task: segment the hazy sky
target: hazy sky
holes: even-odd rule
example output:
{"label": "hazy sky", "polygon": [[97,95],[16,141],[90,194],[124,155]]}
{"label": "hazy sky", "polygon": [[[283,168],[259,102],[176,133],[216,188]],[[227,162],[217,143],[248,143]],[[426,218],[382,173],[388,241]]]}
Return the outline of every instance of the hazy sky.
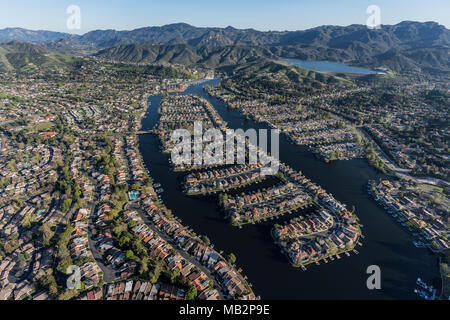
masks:
{"label": "hazy sky", "polygon": [[[19,27],[36,30],[40,29],[76,33],[83,33],[96,29],[107,29],[128,30],[146,26],[158,26],[171,23],[183,22],[198,26],[221,27],[232,26],[238,28],[252,28],[260,30],[299,30],[327,24],[336,25],[365,24],[368,17],[366,10],[369,5],[378,5],[381,10],[381,24],[395,24],[403,20],[426,21],[435,21],[450,28],[450,0],[293,0],[176,0],[31,0],[0,0],[0,28]],[[78,5],[81,10],[81,30],[68,30],[66,26],[69,15],[65,12],[69,5]]]}

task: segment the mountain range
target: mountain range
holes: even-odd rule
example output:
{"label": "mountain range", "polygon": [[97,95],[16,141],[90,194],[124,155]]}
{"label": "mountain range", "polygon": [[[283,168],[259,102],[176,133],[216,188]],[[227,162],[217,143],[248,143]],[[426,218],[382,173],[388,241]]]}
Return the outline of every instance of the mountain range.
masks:
{"label": "mountain range", "polygon": [[12,40],[17,40],[37,44],[44,49],[65,54],[93,54],[98,57],[118,61],[142,63],[167,63],[189,65],[199,64],[209,67],[214,67],[244,63],[263,58],[297,58],[305,60],[325,60],[345,62],[354,65],[372,67],[385,67],[397,72],[405,72],[418,71],[435,73],[450,72],[449,48],[450,44],[450,30],[434,22],[418,22],[407,21],[394,25],[384,25],[379,29],[370,29],[363,25],[337,26],[323,26],[303,31],[273,31],[263,32],[252,29],[218,28],[201,28],[182,23],[168,25],[160,27],[147,27],[130,31],[100,30],[92,31],[82,35],[76,35],[47,31],[33,31],[17,28],[0,29],[0,42],[6,43]]}

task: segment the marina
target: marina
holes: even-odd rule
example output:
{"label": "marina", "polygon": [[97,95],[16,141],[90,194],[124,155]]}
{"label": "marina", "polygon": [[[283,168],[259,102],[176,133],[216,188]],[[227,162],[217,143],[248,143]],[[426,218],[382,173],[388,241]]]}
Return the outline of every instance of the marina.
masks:
{"label": "marina", "polygon": [[414,291],[421,299],[428,300],[436,300],[437,296],[437,289],[432,286],[427,284],[420,278],[418,278],[416,282],[417,287]]}
{"label": "marina", "polygon": [[[203,197],[190,197],[184,194],[180,185],[186,174],[172,171],[169,162],[169,156],[160,152],[160,143],[153,134],[139,136],[139,146],[145,162],[151,174],[161,185],[165,191],[161,196],[168,207],[197,233],[206,234],[217,247],[236,255],[238,266],[242,267],[253,284],[256,293],[267,299],[310,299],[319,298],[342,299],[417,299],[417,295],[411,290],[415,283],[417,274],[422,274],[429,282],[438,277],[437,258],[427,251],[418,249],[412,244],[413,239],[381,208],[371,199],[366,190],[367,181],[379,175],[362,160],[341,161],[328,165],[319,160],[305,148],[291,144],[285,136],[280,136],[280,160],[297,170],[302,171],[306,176],[324,187],[338,199],[349,206],[354,206],[364,228],[365,241],[363,250],[358,254],[345,253],[345,259],[326,264],[316,263],[303,272],[301,268],[293,268],[273,242],[270,232],[274,223],[283,224],[283,218],[276,222],[269,220],[256,225],[251,224],[241,228],[233,227],[224,219],[217,205],[217,194]],[[266,127],[249,120],[245,120],[237,110],[231,110],[222,102],[207,95],[200,86],[191,86],[182,94],[195,94],[209,101],[231,128],[249,128],[262,129]],[[383,290],[375,291],[367,291],[365,271],[368,265],[379,264],[383,271]],[[143,130],[151,129],[159,118],[155,108],[159,105],[160,96],[156,95],[148,98],[152,104],[143,123]],[[335,279],[335,290],[329,290],[328,275],[336,273],[340,275],[339,279]],[[215,85],[219,80],[204,82],[209,85]],[[408,264],[408,270],[402,269]],[[268,277],[268,271],[272,276]]]}

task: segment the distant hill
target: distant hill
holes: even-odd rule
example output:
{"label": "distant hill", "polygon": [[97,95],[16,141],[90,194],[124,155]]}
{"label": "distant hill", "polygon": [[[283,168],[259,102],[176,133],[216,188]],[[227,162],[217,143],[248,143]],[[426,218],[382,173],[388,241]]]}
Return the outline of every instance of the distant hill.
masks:
{"label": "distant hill", "polygon": [[353,87],[354,83],[350,80],[339,77],[300,68],[283,62],[268,60],[261,60],[237,66],[222,67],[221,70],[228,72],[231,76],[234,83],[237,83],[247,90],[247,94],[253,94],[257,95],[268,89],[274,94],[271,99],[275,103],[283,103],[287,97],[300,97],[313,94],[327,88],[346,88]]}
{"label": "distant hill", "polygon": [[63,53],[80,52],[88,53],[101,50],[97,55],[125,61],[162,62],[189,64],[200,62],[205,65],[216,66],[241,60],[246,61],[261,55],[267,58],[273,57],[296,58],[310,60],[327,60],[345,62],[356,65],[372,67],[387,67],[397,72],[421,71],[434,72],[450,72],[449,52],[450,44],[450,30],[434,22],[425,23],[406,21],[395,25],[383,25],[379,30],[372,30],[363,25],[337,26],[324,26],[302,31],[275,31],[263,32],[251,29],[219,28],[199,28],[183,23],[172,24],[160,27],[147,27],[129,31],[97,30],[81,35],[73,35],[43,31],[30,31],[22,29],[8,29],[0,30],[0,40],[19,40],[31,42],[45,42],[46,47]]}
{"label": "distant hill", "polygon": [[227,71],[242,79],[254,79],[261,75],[268,73],[275,74],[279,77],[295,83],[306,84],[313,87],[318,87],[329,84],[343,84],[352,85],[351,81],[345,79],[315,71],[302,69],[298,67],[285,63],[271,60],[263,60],[232,67],[231,69],[226,67]]}
{"label": "distant hill", "polygon": [[60,39],[64,37],[69,37],[70,35],[68,34],[56,32],[40,30],[38,31],[34,31],[21,28],[8,28],[0,30],[0,43],[5,43],[10,41],[15,40],[26,42],[32,42],[37,43],[42,42],[55,41]]}
{"label": "distant hill", "polygon": [[15,70],[18,71],[25,71],[30,68],[45,68],[66,67],[73,58],[57,55],[38,45],[19,41],[11,41],[0,46],[0,72]]}
{"label": "distant hill", "polygon": [[241,64],[267,57],[275,57],[269,50],[265,48],[241,46],[225,46],[221,47],[205,46],[198,47],[185,44],[169,45],[157,45],[149,44],[145,45],[131,44],[126,45],[121,45],[100,51],[96,56],[104,59],[137,63],[181,64],[182,65],[199,65],[207,67],[217,67]]}

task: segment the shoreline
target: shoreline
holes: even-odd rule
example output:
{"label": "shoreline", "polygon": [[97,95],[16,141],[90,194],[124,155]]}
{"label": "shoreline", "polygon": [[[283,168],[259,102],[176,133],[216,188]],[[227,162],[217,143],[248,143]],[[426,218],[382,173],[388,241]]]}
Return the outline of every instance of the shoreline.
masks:
{"label": "shoreline", "polygon": [[[266,257],[264,253],[260,252],[256,253],[253,249],[258,259],[254,262],[248,259],[250,253],[245,246],[243,247],[236,244],[236,246],[228,246],[229,240],[224,240],[222,236],[229,235],[231,231],[239,241],[246,241],[247,237],[246,234],[251,235],[253,239],[261,235],[258,230],[267,229],[265,224],[253,225],[249,225],[244,232],[237,230],[233,232],[227,226],[232,227],[228,224],[217,220],[215,215],[213,220],[209,221],[212,213],[214,212],[219,213],[216,209],[208,209],[209,204],[204,204],[203,197],[197,198],[200,200],[188,200],[195,197],[186,197],[180,192],[173,195],[167,190],[175,188],[171,186],[173,180],[171,177],[169,184],[163,189],[167,189],[164,198],[168,201],[168,199],[174,199],[174,201],[181,201],[178,205],[172,206],[175,212],[181,212],[181,217],[188,225],[193,226],[196,231],[203,234],[207,234],[211,231],[217,235],[213,242],[219,247],[227,248],[227,251],[235,252],[238,257],[241,256],[242,263],[241,263],[248,272],[247,274],[249,278],[253,279],[254,285],[259,287],[258,291],[265,297],[279,298],[285,296],[282,292],[275,294],[276,291],[272,291],[278,286],[273,281],[259,274],[258,269],[253,268],[256,261],[264,263],[269,268],[275,272],[278,270],[285,275],[290,275],[288,281],[308,281],[308,279],[316,279],[316,285],[312,285],[311,290],[318,293],[315,287],[319,285],[318,289],[322,284],[322,276],[318,277],[315,274],[315,270],[311,275],[311,277],[304,278],[304,276],[300,276],[302,272],[298,273],[298,271],[294,270],[290,273],[291,263],[286,263],[287,256],[279,254],[280,250],[276,250],[279,256],[275,262],[272,258],[266,261]],[[312,161],[315,165],[317,158],[315,157],[310,157],[308,153],[302,149],[299,154],[305,163],[306,167],[302,166],[298,167],[296,161],[293,164],[290,159],[284,159],[289,163],[299,170],[303,171],[308,176],[312,178],[319,183],[326,186],[337,198],[342,199],[344,202],[356,205],[359,210],[362,210],[362,204],[370,207],[368,209],[370,213],[380,213],[376,206],[371,204],[372,200],[368,197],[364,195],[362,200],[360,196],[357,196],[357,202],[355,202],[344,195],[333,187],[326,178],[322,178],[313,172],[311,172]],[[238,126],[242,118],[241,114],[238,118],[234,111],[222,104],[218,105],[215,103],[221,103],[220,101],[212,100],[210,95],[206,95],[200,88],[189,88],[189,93],[192,94],[207,98],[215,107],[223,118],[232,126],[236,123]],[[363,259],[363,261],[371,262],[366,259],[374,258],[379,259],[381,253],[383,258],[387,254],[389,259],[391,259],[388,252],[378,245],[377,246],[377,241],[381,241],[382,237],[372,236],[370,241],[363,245],[368,249],[375,247],[379,249],[361,252],[357,260]],[[387,295],[398,294],[398,298],[408,296],[414,299],[414,295],[404,291],[402,288],[397,288],[394,283],[391,283],[393,275],[389,274],[386,281],[389,281],[390,287],[387,293],[380,293],[379,296],[386,299]],[[351,259],[351,262],[340,261],[340,263],[332,264],[325,270],[338,270],[335,272],[342,272],[348,268],[342,267],[346,265],[351,268],[358,268],[357,264],[355,259]],[[192,205],[195,205],[196,201],[200,201],[199,205],[202,209],[198,212],[199,216],[194,218],[190,215],[177,210],[185,205],[193,209]],[[417,278],[417,274],[427,277],[426,274],[430,278],[435,276],[430,276],[427,270],[422,270],[422,268],[413,268],[408,272],[408,277],[411,281],[411,287]],[[361,213],[363,218],[364,216],[365,222],[368,226],[366,233],[373,233],[374,228],[377,229],[380,223],[385,222],[385,218],[380,219],[376,218],[374,222],[375,226],[371,223],[366,222],[372,214],[369,215]],[[339,167],[339,171],[335,173],[330,173],[332,177],[339,179],[341,175],[349,173],[347,166],[348,167],[354,167],[353,162],[343,165],[338,161]],[[165,165],[159,165],[153,170],[157,170],[155,177],[163,182],[163,177],[170,172],[170,168]],[[404,237],[400,232],[399,237],[394,237],[397,239],[402,240],[402,245],[409,244],[404,257],[412,261],[417,257],[415,253],[412,254],[409,241],[404,242]],[[273,239],[268,233],[267,235],[270,240],[266,241],[267,239],[262,243],[265,252],[269,252],[266,250],[272,250],[279,247],[273,244]],[[357,166],[363,166],[368,169],[365,172],[371,176],[376,173],[364,160],[358,161]],[[300,292],[296,293],[289,289],[288,292],[292,291],[289,296],[294,296],[300,299],[306,298],[305,294]],[[157,138],[146,138],[143,135],[142,140],[152,144],[159,142]],[[160,147],[155,147],[151,146],[151,153],[161,153]],[[250,239],[249,240],[249,244],[259,247],[260,244]],[[352,191],[354,183],[345,183],[346,188],[350,187]],[[291,143],[285,146],[290,153],[292,149]],[[358,297],[367,295],[365,293],[356,291]],[[321,161],[317,163],[321,167],[330,168],[330,166],[325,166]],[[158,162],[160,162],[166,157],[157,156]],[[155,121],[153,114],[150,119],[149,117],[146,121]],[[335,297],[335,293],[330,292],[329,297]],[[424,262],[428,263],[429,259],[424,257]],[[353,291],[349,293],[349,297],[354,296]],[[361,179],[357,179],[356,181],[358,185]],[[389,225],[389,231],[394,226]],[[348,277],[341,278],[350,281]],[[416,273],[414,273],[414,270],[421,270]],[[360,200],[362,201],[360,206],[358,205]],[[424,256],[421,253],[417,256]],[[239,249],[234,249],[237,245]],[[223,112],[232,112],[229,114]],[[379,215],[380,217],[384,217],[384,215]],[[395,229],[395,230],[399,231],[402,229]],[[267,285],[263,284],[268,281]],[[331,171],[327,169],[326,172]],[[359,193],[359,186],[358,191],[354,190]],[[333,168],[337,168],[334,165]],[[197,224],[197,219],[199,219]]]}
{"label": "shoreline", "polygon": [[[249,292],[248,294],[252,294],[256,296],[252,288],[252,285],[247,281],[247,276],[243,274],[232,265],[228,261],[222,254],[223,251],[218,251],[210,245],[206,246],[226,262],[228,266],[241,278],[240,281],[242,282]],[[180,222],[181,220],[178,216],[166,207],[166,205],[158,200],[157,202],[160,203],[162,211],[166,213],[168,209],[172,213],[173,217],[171,217],[182,225],[184,230],[200,243],[204,243],[204,241],[194,232],[189,228]],[[139,135],[133,133],[133,137],[136,142],[136,149],[139,156],[140,164],[144,169],[145,167],[146,175],[154,182],[155,182],[153,177],[151,176],[150,171],[146,164],[140,151],[139,144]],[[153,107],[148,105],[148,99],[154,95],[150,94],[146,96],[147,106],[146,110],[138,120],[140,124],[140,129],[142,129],[142,121],[144,117],[149,111],[149,109]],[[152,197],[156,196],[156,198],[159,198],[157,193],[154,194],[150,193]],[[259,296],[255,298],[259,301]]]}
{"label": "shoreline", "polygon": [[[231,223],[233,226],[241,228],[245,225],[251,224],[254,225],[267,220],[272,220],[275,218],[284,216],[288,213],[292,213],[292,211],[296,211],[300,208],[305,206],[307,204],[302,204],[295,207],[287,209],[265,217],[263,217],[255,221],[242,222],[236,223]],[[313,190],[308,190],[305,185],[305,181],[300,182],[301,177],[291,177],[292,183],[298,184],[303,188],[305,193],[311,197],[318,196]],[[327,201],[334,202],[336,207],[341,207],[340,211],[335,208],[329,207],[333,215],[338,215],[341,210],[344,214],[348,211],[344,205],[333,197],[332,197]],[[184,192],[187,196],[203,195],[207,195],[216,194],[222,191],[237,189],[233,186],[229,186],[229,187],[223,190],[213,190],[207,193],[201,192],[190,193]],[[214,107],[210,103],[199,96],[195,95],[200,101],[204,101],[208,107],[212,108]],[[357,217],[352,213],[353,218],[353,222],[348,222],[350,226],[357,223]],[[286,165],[281,164],[286,167],[287,172],[295,175],[295,172]],[[359,227],[357,237],[355,243],[358,243],[361,235],[361,231]],[[330,206],[329,202],[325,201],[323,206]],[[177,170],[172,167],[172,171],[186,171],[181,169]],[[319,184],[319,190],[326,192]],[[191,169],[187,172],[194,171],[193,167],[188,169]],[[315,185],[312,181],[304,177],[308,181]],[[221,123],[225,122],[220,116]],[[207,81],[197,81],[200,83],[203,83]],[[249,184],[245,184],[240,187],[244,187]],[[324,207],[317,203],[318,207]],[[159,138],[159,135],[155,133],[156,137]],[[356,244],[352,248],[353,251],[356,246]],[[166,153],[167,149],[161,152]],[[203,169],[208,170],[208,168],[204,168],[200,168]],[[205,93],[210,95],[206,90]]]}

